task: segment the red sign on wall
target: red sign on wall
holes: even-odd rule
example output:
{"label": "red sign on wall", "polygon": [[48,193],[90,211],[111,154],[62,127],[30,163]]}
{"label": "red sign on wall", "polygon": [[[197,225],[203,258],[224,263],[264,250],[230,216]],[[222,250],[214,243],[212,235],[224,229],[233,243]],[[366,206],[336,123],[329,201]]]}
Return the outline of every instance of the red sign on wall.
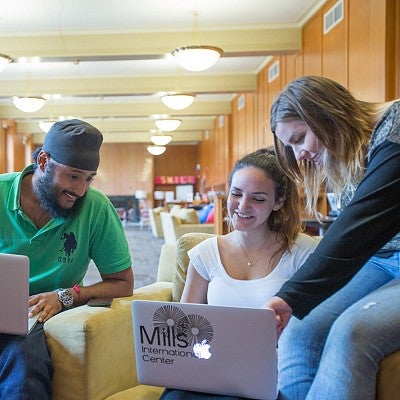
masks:
{"label": "red sign on wall", "polygon": [[180,184],[193,184],[193,186],[196,182],[196,176],[155,176],[154,181],[155,185],[161,185]]}

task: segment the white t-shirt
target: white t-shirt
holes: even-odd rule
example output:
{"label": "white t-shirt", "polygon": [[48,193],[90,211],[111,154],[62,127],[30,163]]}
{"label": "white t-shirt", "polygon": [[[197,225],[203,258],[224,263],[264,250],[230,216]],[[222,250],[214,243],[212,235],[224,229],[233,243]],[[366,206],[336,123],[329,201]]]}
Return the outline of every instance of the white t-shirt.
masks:
{"label": "white t-shirt", "polygon": [[249,280],[240,280],[234,279],[228,275],[221,261],[217,243],[217,236],[204,240],[188,252],[190,262],[201,276],[209,282],[207,296],[207,303],[215,305],[225,305],[247,307],[260,307],[268,300],[276,294],[286,280],[290,279],[292,275],[296,272],[318,244],[318,239],[304,234],[299,234],[298,238],[291,248],[290,252],[285,252],[273,271],[264,278]]}

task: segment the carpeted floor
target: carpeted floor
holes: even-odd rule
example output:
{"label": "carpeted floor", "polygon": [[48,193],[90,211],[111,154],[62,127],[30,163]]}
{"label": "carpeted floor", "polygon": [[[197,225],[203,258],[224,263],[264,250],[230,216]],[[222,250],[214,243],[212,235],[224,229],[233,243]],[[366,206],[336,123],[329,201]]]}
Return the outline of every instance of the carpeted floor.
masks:
{"label": "carpeted floor", "polygon": [[[158,238],[154,237],[149,227],[140,227],[127,224],[125,227],[126,236],[128,241],[132,256],[132,264],[135,280],[135,288],[142,287],[156,281],[157,271],[159,258],[161,247],[164,242],[164,238]],[[90,262],[89,269],[84,280],[84,285],[92,284],[101,280],[100,276],[93,262]]]}

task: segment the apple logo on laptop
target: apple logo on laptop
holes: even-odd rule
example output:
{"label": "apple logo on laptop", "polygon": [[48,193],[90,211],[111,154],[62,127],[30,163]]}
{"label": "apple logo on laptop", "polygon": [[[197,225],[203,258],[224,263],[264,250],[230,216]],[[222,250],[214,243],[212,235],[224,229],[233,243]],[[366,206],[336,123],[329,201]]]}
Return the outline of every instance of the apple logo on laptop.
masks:
{"label": "apple logo on laptop", "polygon": [[194,344],[193,349],[195,356],[201,359],[209,359],[212,355],[213,354],[209,351],[210,347],[210,343],[209,345],[205,339],[202,342]]}

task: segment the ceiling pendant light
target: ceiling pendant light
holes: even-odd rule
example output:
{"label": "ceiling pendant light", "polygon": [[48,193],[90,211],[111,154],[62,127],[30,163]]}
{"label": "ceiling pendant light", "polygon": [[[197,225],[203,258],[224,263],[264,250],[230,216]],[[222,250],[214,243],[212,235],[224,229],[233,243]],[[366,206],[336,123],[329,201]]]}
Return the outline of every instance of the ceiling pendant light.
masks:
{"label": "ceiling pendant light", "polygon": [[206,70],[213,66],[218,60],[222,54],[223,50],[219,48],[214,46],[200,45],[194,45],[192,46],[181,47],[176,49],[171,52],[172,55],[180,66],[185,69],[190,71],[197,72]]}
{"label": "ceiling pendant light", "polygon": [[39,122],[39,126],[41,130],[45,133],[47,133],[55,122],[58,122],[55,120],[42,120],[40,121]]}
{"label": "ceiling pendant light", "polygon": [[162,131],[169,132],[171,132],[175,130],[180,126],[182,122],[180,119],[169,118],[166,118],[162,119],[158,119],[154,121],[156,127]]}
{"label": "ceiling pendant light", "polygon": [[161,97],[161,101],[162,101],[164,105],[171,109],[176,110],[181,110],[185,109],[190,106],[193,102],[195,98],[195,94],[191,93],[167,93]]}
{"label": "ceiling pendant light", "polygon": [[32,113],[38,111],[45,105],[46,101],[46,99],[42,97],[20,97],[14,96],[13,98],[13,102],[16,107],[21,111],[29,113]]}
{"label": "ceiling pendant light", "polygon": [[166,150],[166,147],[164,146],[160,146],[154,145],[156,146],[148,146],[147,149],[148,152],[153,155],[159,155],[163,154]]}
{"label": "ceiling pendant light", "polygon": [[153,144],[160,146],[164,146],[171,142],[172,138],[172,136],[168,135],[154,135],[150,138]]}
{"label": "ceiling pendant light", "polygon": [[12,58],[4,54],[1,54],[0,52],[0,71],[1,73],[12,60]]}

